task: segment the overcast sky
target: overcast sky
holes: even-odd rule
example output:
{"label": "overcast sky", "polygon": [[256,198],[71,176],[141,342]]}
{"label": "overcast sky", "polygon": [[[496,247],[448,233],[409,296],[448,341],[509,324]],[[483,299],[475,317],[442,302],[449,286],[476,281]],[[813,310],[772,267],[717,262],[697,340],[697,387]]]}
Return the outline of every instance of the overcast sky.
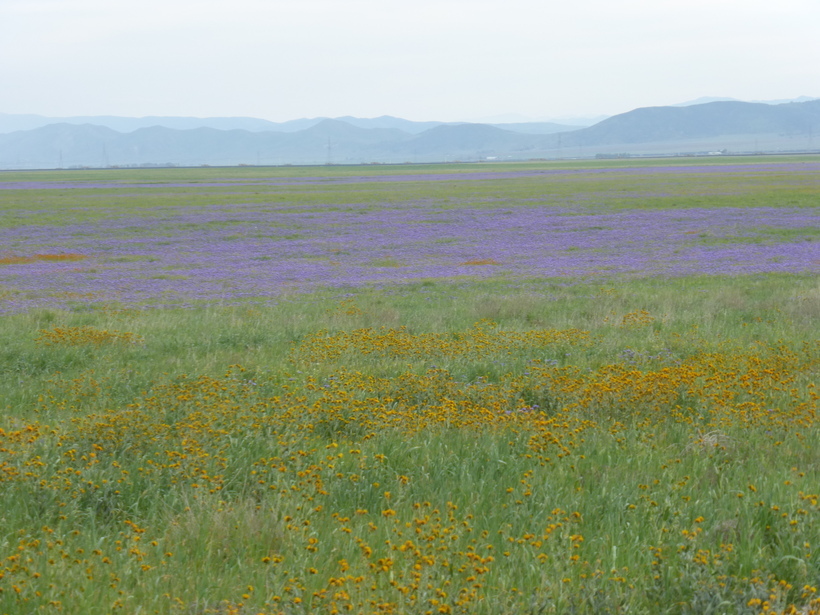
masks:
{"label": "overcast sky", "polygon": [[678,103],[703,96],[726,96],[746,100],[820,96],[820,0],[132,0],[0,0],[0,112],[51,115],[104,115],[250,116],[279,121],[304,117],[352,115],[362,117],[393,115],[415,120],[470,120],[511,113],[535,119],[614,114],[638,107]]}

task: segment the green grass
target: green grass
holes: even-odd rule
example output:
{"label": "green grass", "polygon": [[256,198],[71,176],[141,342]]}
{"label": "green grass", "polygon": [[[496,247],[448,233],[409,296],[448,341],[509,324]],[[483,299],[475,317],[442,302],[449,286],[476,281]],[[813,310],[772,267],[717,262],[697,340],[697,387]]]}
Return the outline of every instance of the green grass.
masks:
{"label": "green grass", "polygon": [[[599,341],[572,360],[583,369],[616,360],[625,347],[652,355],[665,349],[685,353],[685,338],[694,328],[713,339],[731,339],[743,344],[810,339],[819,316],[820,288],[814,276],[745,276],[730,280],[720,277],[633,280],[616,285],[571,285],[534,280],[522,288],[510,288],[498,281],[456,283],[432,282],[404,285],[385,290],[356,290],[355,311],[335,308],[346,291],[292,296],[271,307],[208,307],[173,310],[92,310],[73,313],[48,310],[5,316],[0,323],[0,361],[5,367],[0,376],[0,406],[7,414],[23,416],[43,389],[43,378],[58,372],[66,382],[90,371],[111,382],[109,404],[123,404],[131,401],[114,393],[122,387],[131,392],[180,373],[219,375],[227,365],[238,364],[257,370],[280,369],[292,345],[318,329],[333,331],[384,327],[437,332],[466,330],[476,322],[487,318],[513,330],[578,328],[590,331]],[[44,348],[33,343],[38,331],[56,326],[87,326],[138,333],[147,340],[143,346],[128,349]],[[632,330],[615,327],[611,324],[634,309],[645,309],[657,319],[651,326]],[[382,361],[352,367],[388,369]],[[124,377],[129,384],[113,385]],[[404,369],[400,361],[393,368]],[[414,369],[427,369],[422,363]]]}
{"label": "green grass", "polygon": [[[399,429],[374,433],[351,418],[316,415],[309,431],[280,425],[276,414],[321,403],[321,382],[344,382],[344,373],[367,374],[398,383],[413,374],[435,390],[435,380],[425,380],[433,361],[451,395],[485,400],[484,387],[506,387],[529,371],[533,359],[587,371],[622,362],[625,349],[643,373],[709,352],[730,353],[764,344],[799,350],[816,332],[819,284],[810,276],[630,280],[612,287],[533,282],[526,288],[509,289],[497,282],[458,284],[432,282],[378,291],[297,296],[270,307],[72,313],[43,311],[4,317],[0,337],[5,434],[34,423],[55,430],[20,451],[47,481],[74,467],[93,490],[42,489],[32,481],[7,482],[0,543],[10,555],[19,538],[27,541],[28,570],[47,574],[34,579],[7,562],[0,613],[57,602],[72,612],[102,613],[118,608],[155,612],[325,612],[329,603],[320,595],[343,561],[369,584],[347,589],[353,602],[379,596],[403,613],[427,609],[448,586],[469,588],[470,552],[494,556],[480,576],[481,594],[464,609],[470,613],[579,612],[747,613],[749,603],[761,596],[777,606],[809,604],[799,588],[816,583],[820,562],[802,544],[817,544],[817,506],[799,499],[818,485],[814,424],[770,436],[740,423],[697,428],[685,422],[646,419],[639,408],[569,413],[553,428],[572,455],[548,447],[535,455],[529,428],[475,430],[444,425],[405,434]],[[590,332],[589,343],[467,357],[391,360],[354,352],[322,364],[294,362],[292,351],[320,329],[332,333],[403,327],[415,334],[448,332],[458,340],[480,320],[493,320],[500,331],[580,328]],[[135,332],[145,343],[92,346],[37,345],[37,331],[59,326]],[[388,557],[396,580],[409,578],[418,557],[433,557],[414,602],[368,566]],[[523,401],[554,413],[561,406],[533,382],[522,390]],[[643,326],[621,327],[624,314],[644,309],[655,318]],[[420,555],[389,549],[409,539],[421,545]],[[210,493],[195,486],[219,474],[220,491]],[[87,464],[96,443],[101,465]],[[143,555],[116,550],[117,539]],[[203,445],[210,456],[185,459]],[[797,374],[793,385],[805,391],[806,376]],[[278,486],[272,491],[256,480],[261,476]],[[426,518],[420,534],[406,530]],[[265,474],[282,462],[286,473]],[[322,476],[321,484],[301,477]],[[425,403],[442,402],[432,393]]]}
{"label": "green grass", "polygon": [[728,236],[714,236],[706,232],[699,234],[695,242],[701,245],[751,244],[763,244],[770,245],[778,243],[790,243],[802,241],[811,242],[820,240],[820,229],[813,227],[789,228],[757,227],[743,230],[750,235],[741,236],[734,235]]}

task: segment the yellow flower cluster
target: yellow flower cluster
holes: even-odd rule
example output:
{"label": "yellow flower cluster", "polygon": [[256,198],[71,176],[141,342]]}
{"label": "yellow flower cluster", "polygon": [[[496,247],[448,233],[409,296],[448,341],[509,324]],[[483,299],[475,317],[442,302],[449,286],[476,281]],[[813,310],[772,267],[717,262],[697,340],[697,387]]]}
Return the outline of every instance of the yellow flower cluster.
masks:
{"label": "yellow flower cluster", "polygon": [[614,313],[604,319],[604,322],[614,324],[623,328],[639,328],[650,324],[655,321],[655,317],[650,314],[647,310],[641,309],[624,314],[619,320],[614,317]]}
{"label": "yellow flower cluster", "polygon": [[[0,544],[0,604],[19,612],[77,607],[85,594],[115,612],[152,599],[159,612],[244,613],[477,613],[502,604],[511,612],[559,610],[580,596],[623,598],[648,574],[651,588],[705,580],[704,593],[734,586],[751,612],[818,613],[820,602],[811,583],[800,588],[773,576],[740,576],[742,536],[738,518],[714,518],[698,499],[696,481],[709,481],[708,490],[725,490],[743,523],[758,522],[776,541],[787,541],[793,560],[812,561],[820,496],[796,467],[782,501],[762,501],[760,481],[724,486],[722,473],[737,434],[750,429],[769,434],[773,446],[813,429],[816,418],[817,347],[798,349],[777,346],[735,347],[728,343],[696,352],[669,365],[637,367],[620,361],[589,370],[531,359],[527,371],[465,381],[442,367],[385,377],[361,373],[344,364],[364,357],[445,360],[595,343],[586,332],[577,330],[504,331],[486,321],[458,334],[412,333],[406,329],[367,329],[310,335],[290,352],[293,366],[329,365],[329,375],[301,374],[262,384],[234,365],[222,376],[181,377],[153,389],[126,407],[79,415],[49,427],[35,422],[0,431],[0,489],[26,495],[25,505],[47,507],[52,522],[23,529]],[[658,433],[686,428],[693,434],[689,445],[667,453],[662,468],[642,469],[614,517],[596,518],[596,506],[549,506],[559,477],[569,478],[579,503],[604,464],[577,471],[595,451],[586,441],[611,442],[625,458],[638,445],[652,450]],[[226,566],[239,561],[233,594],[205,604],[194,604],[187,585],[173,580],[186,567]],[[43,331],[42,344],[136,342],[137,335],[82,327]],[[622,564],[615,536],[626,527],[648,527],[641,544],[620,544],[643,569]],[[710,475],[693,478],[686,466],[707,457]],[[468,476],[461,455],[473,455],[481,471]],[[506,488],[487,495],[481,485],[498,479]],[[117,528],[86,539],[95,523]],[[164,509],[150,500],[177,493]],[[467,481],[475,491],[456,495]],[[577,612],[595,612],[594,604]]]}
{"label": "yellow flower cluster", "polygon": [[40,335],[34,340],[39,344],[47,346],[58,345],[76,346],[81,345],[92,345],[97,346],[114,343],[131,344],[143,344],[145,339],[141,336],[130,332],[111,331],[99,329],[91,326],[85,326],[75,327],[70,326],[66,327],[55,327],[50,330],[39,330]]}
{"label": "yellow flower cluster", "polygon": [[489,355],[511,351],[533,350],[563,343],[571,345],[589,343],[589,332],[573,329],[562,330],[552,329],[543,329],[527,331],[512,331],[498,330],[494,322],[485,320],[477,323],[468,331],[453,333],[413,333],[404,328],[359,329],[332,333],[321,331],[307,337],[290,355],[296,364],[312,364],[336,361],[344,356],[363,355],[381,359],[434,359],[453,358],[480,359]]}
{"label": "yellow flower cluster", "polygon": [[629,312],[622,317],[621,326],[624,327],[632,327],[648,325],[656,319],[646,310],[635,310],[637,311]]}

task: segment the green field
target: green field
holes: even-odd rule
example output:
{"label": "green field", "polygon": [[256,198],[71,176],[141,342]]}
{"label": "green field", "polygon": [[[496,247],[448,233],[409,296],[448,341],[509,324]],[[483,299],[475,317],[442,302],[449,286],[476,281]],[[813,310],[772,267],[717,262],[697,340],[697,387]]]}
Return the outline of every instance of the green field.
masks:
{"label": "green field", "polygon": [[[0,408],[0,613],[256,614],[395,613],[557,614],[644,613],[695,614],[820,613],[820,432],[817,425],[820,301],[815,227],[800,225],[801,216],[815,216],[820,195],[817,175],[796,168],[817,158],[756,160],[770,170],[675,174],[662,169],[679,161],[645,162],[654,172],[631,176],[635,161],[553,164],[3,173],[0,182],[40,182],[0,192],[0,226],[15,243],[0,258]],[[480,216],[511,209],[510,219],[535,207],[588,218],[550,259],[609,256],[600,235],[625,217],[689,211],[692,229],[670,234],[682,255],[768,255],[772,268],[744,274],[724,271],[666,275],[651,269],[654,252],[641,257],[646,273],[537,276],[500,250],[453,252],[453,274],[427,276],[429,252],[419,257],[419,278],[411,277],[410,248],[398,246],[357,256],[353,242],[332,255],[364,282],[292,287],[264,298],[135,301],[103,297],[104,288],[123,278],[140,289],[192,283],[212,262],[192,248],[201,261],[172,261],[157,242],[119,250],[116,241],[167,241],[221,232],[215,246],[292,245],[301,268],[313,264],[310,240],[329,216],[364,210],[387,219],[399,212]],[[587,175],[286,185],[251,185],[248,180],[472,173],[497,171],[576,170]],[[252,238],[259,211],[316,215],[317,223],[271,218],[265,239]],[[454,250],[465,241],[449,221],[435,246]],[[116,187],[48,188],[48,182],[119,182]],[[260,276],[281,262],[254,251]],[[727,211],[748,210],[748,222],[720,217]],[[89,291],[54,285],[62,279],[89,284]],[[748,162],[709,159],[706,167]],[[196,181],[238,184],[196,187]],[[695,215],[714,216],[714,227]]]}

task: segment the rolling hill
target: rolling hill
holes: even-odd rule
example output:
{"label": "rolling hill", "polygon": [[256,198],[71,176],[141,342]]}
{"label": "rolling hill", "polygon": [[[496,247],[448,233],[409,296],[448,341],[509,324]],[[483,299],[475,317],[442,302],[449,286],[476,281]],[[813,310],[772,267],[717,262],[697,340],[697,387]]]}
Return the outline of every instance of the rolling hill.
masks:
{"label": "rolling hill", "polygon": [[728,135],[767,134],[801,135],[814,131],[820,133],[820,100],[776,105],[727,101],[721,101],[682,107],[651,107],[638,109],[606,119],[596,125],[573,132],[565,141],[569,144],[598,145],[643,143],[705,138]]}

